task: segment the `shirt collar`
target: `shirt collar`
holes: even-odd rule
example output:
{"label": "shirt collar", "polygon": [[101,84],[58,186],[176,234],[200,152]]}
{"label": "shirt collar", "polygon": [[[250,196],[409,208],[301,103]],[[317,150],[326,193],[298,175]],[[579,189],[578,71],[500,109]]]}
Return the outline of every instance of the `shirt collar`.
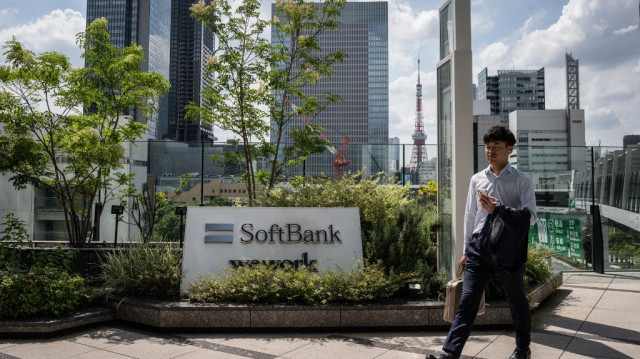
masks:
{"label": "shirt collar", "polygon": [[491,170],[491,166],[489,164],[485,170],[485,174],[487,175],[491,175],[495,177],[499,177],[499,176],[508,174],[512,172],[513,168],[510,164],[511,163],[507,163],[507,164],[502,170],[499,175],[495,175]]}

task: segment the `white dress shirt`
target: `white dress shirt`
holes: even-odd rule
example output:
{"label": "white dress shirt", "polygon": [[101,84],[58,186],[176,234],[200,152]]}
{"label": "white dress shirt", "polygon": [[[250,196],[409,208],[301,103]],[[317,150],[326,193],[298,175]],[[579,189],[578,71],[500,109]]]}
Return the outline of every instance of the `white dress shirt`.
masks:
{"label": "white dress shirt", "polygon": [[465,244],[464,251],[465,253],[474,233],[480,233],[487,217],[488,213],[485,209],[478,204],[477,189],[486,189],[489,196],[496,197],[499,201],[499,205],[505,205],[517,210],[527,208],[531,213],[530,225],[533,225],[536,221],[537,217],[536,212],[536,202],[533,184],[530,176],[508,164],[502,170],[499,175],[494,174],[491,170],[490,166],[483,170],[477,173],[471,178],[465,211],[464,220],[464,236]]}

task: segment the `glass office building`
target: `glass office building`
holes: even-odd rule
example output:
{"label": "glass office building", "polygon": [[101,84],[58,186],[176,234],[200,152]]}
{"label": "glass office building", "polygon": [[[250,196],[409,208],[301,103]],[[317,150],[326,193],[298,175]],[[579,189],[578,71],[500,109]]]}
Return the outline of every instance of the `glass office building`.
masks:
{"label": "glass office building", "polygon": [[[145,54],[145,60],[142,65],[143,71],[152,71],[163,75],[169,81],[170,59],[171,7],[171,0],[87,0],[87,26],[96,19],[102,17],[107,18],[111,43],[119,47],[124,47],[134,44],[141,45]],[[136,121],[146,122],[148,126],[148,135],[150,139],[162,138],[167,129],[168,117],[168,99],[166,95],[159,102],[158,112],[151,118],[144,119],[140,111],[131,114]]]}
{"label": "glass office building", "polygon": [[211,75],[207,76],[205,68],[205,56],[213,54],[214,46],[214,33],[191,17],[190,6],[198,0],[172,0],[171,31],[171,54],[170,77],[171,89],[169,93],[169,122],[165,137],[173,140],[187,142],[214,139],[211,125],[203,125],[201,121],[185,119],[186,111],[185,106],[192,102],[201,106],[201,91],[210,84]]}
{"label": "glass office building", "polygon": [[[321,35],[319,43],[323,55],[339,50],[347,55],[346,60],[333,66],[334,72],[330,79],[324,78],[316,84],[309,85],[303,88],[305,94],[323,99],[326,92],[342,96],[342,102],[333,103],[325,110],[313,117],[313,122],[325,128],[323,132],[331,143],[338,148],[346,135],[350,137],[348,157],[354,165],[344,167],[343,171],[347,172],[354,168],[364,168],[365,174],[374,174],[380,171],[388,171],[388,96],[388,2],[347,2],[338,19],[341,24],[340,30],[327,32]],[[333,174],[332,164],[333,157],[327,150],[324,156],[315,156],[305,162],[305,175]],[[288,43],[283,39],[279,39],[277,29],[272,27],[272,42]],[[301,121],[290,126],[301,127],[305,124]],[[275,5],[272,5],[272,16],[276,15]],[[286,128],[284,135],[288,134]]]}
{"label": "glass office building", "polygon": [[477,99],[482,100],[490,100],[491,115],[500,115],[501,120],[501,124],[508,127],[509,123],[509,113],[516,110],[545,110],[545,73],[544,68],[537,70],[498,70],[497,76],[489,76],[487,68],[484,68],[478,75]]}

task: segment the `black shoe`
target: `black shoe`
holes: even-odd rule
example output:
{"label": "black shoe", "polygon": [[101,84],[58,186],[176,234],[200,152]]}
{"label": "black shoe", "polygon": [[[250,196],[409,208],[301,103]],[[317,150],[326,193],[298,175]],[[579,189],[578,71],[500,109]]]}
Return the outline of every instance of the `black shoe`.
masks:
{"label": "black shoe", "polygon": [[515,351],[513,353],[509,358],[510,359],[531,359],[531,352],[529,348],[523,349],[516,347]]}
{"label": "black shoe", "polygon": [[452,353],[443,353],[438,356],[437,357],[433,355],[429,355],[424,359],[459,359],[461,355],[457,355]]}

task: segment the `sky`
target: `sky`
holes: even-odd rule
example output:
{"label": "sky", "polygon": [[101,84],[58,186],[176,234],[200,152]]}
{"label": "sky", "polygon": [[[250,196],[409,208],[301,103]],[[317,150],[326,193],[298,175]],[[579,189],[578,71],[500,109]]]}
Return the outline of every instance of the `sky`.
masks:
{"label": "sky", "polygon": [[[546,109],[565,109],[566,103],[565,52],[571,53],[580,63],[580,105],[585,111],[586,145],[621,146],[623,135],[640,133],[640,0],[471,0],[473,75],[473,82],[477,84],[477,75],[485,66],[491,76],[504,69],[545,69]],[[418,76],[417,59],[421,59],[420,77],[423,87],[423,108],[427,143],[436,143],[436,64],[438,60],[438,10],[445,0],[389,0],[389,137],[399,137],[401,143],[410,144],[414,128],[415,108],[415,87]],[[75,42],[77,33],[83,31],[85,24],[86,0],[0,0],[0,44],[14,36],[34,52],[55,51],[68,55],[75,66],[82,66],[80,51]],[[263,0],[262,11],[265,19],[270,18],[270,1]]]}

